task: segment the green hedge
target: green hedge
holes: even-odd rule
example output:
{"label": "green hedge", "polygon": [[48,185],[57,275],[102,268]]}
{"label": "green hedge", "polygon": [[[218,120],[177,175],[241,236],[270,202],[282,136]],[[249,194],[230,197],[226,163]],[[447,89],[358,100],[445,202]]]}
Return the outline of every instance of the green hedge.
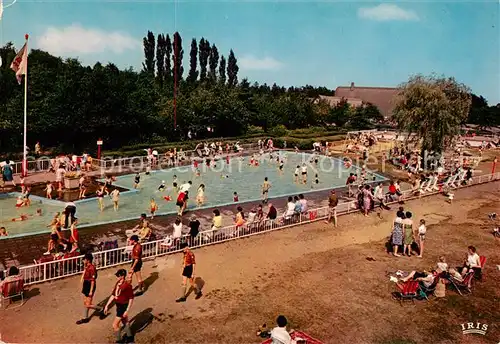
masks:
{"label": "green hedge", "polygon": [[267,134],[259,127],[251,127],[248,134],[242,137],[224,138],[216,138],[200,140],[194,140],[179,142],[149,143],[143,143],[125,146],[118,150],[108,151],[103,152],[103,156],[118,156],[125,157],[145,155],[144,149],[150,148],[158,150],[162,153],[174,148],[186,150],[193,150],[198,143],[209,141],[220,141],[232,143],[238,141],[243,144],[248,143],[254,143],[261,139],[265,139],[272,137],[277,148],[283,148],[283,141],[287,140],[287,148],[292,148],[295,146],[302,150],[307,150],[312,149],[313,142],[318,141],[336,141],[345,139],[345,135],[341,130],[337,129],[328,130],[323,127],[314,127],[292,130],[287,130],[284,125],[279,125],[270,129]]}

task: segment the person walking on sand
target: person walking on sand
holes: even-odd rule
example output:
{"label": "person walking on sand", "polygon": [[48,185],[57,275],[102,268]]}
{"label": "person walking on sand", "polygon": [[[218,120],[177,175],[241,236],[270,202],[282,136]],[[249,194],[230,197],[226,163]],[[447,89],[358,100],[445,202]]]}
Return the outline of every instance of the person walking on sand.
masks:
{"label": "person walking on sand", "polygon": [[83,259],[84,266],[84,270],[81,277],[82,293],[84,296],[84,317],[76,322],[77,326],[78,325],[90,322],[89,314],[89,310],[92,309],[100,311],[102,310],[100,307],[93,305],[92,301],[95,294],[96,288],[97,271],[95,266],[93,264],[93,257],[91,253],[86,253]]}
{"label": "person walking on sand", "polygon": [[118,279],[114,287],[111,295],[104,309],[104,314],[107,314],[112,303],[114,300],[116,307],[116,316],[113,322],[113,328],[117,343],[123,342],[121,337],[122,325],[125,330],[127,338],[126,337],[126,342],[133,342],[133,335],[130,327],[128,315],[133,304],[134,296],[133,289],[130,283],[126,279],[127,273],[125,269],[119,269],[115,275]]}
{"label": "person walking on sand", "polygon": [[194,253],[190,249],[186,242],[181,245],[183,252],[183,259],[182,270],[181,274],[183,279],[182,284],[182,296],[175,302],[185,302],[187,299],[187,281],[189,280],[191,287],[195,290],[196,300],[202,297],[202,293],[195,282],[195,270],[196,262]]}
{"label": "person walking on sand", "polygon": [[133,235],[130,237],[130,241],[133,246],[132,251],[132,265],[129,274],[130,283],[134,282],[133,281],[133,276],[136,275],[137,279],[139,292],[144,292],[144,284],[141,273],[142,265],[143,265],[142,258],[142,246],[139,242],[139,238],[137,235]]}
{"label": "person walking on sand", "polygon": [[331,192],[328,200],[329,206],[329,211],[327,220],[325,220],[325,224],[329,224],[332,219],[333,219],[334,226],[337,227],[337,217],[336,208],[338,204],[338,197],[336,194],[335,190],[331,190]]}

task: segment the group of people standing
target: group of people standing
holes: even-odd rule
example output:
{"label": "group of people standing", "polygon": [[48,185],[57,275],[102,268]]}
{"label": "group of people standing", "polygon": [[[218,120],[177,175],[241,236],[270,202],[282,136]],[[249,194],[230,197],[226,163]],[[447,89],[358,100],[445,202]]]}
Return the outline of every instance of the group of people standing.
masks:
{"label": "group of people standing", "polygon": [[[424,250],[424,246],[427,229],[425,219],[420,219],[418,226],[414,224],[413,215],[410,211],[405,211],[403,207],[399,207],[393,222],[391,238],[392,248],[392,254],[396,257],[398,257],[406,255],[410,257],[413,252],[417,251],[417,257],[422,258]],[[402,251],[400,255],[399,251],[402,246]],[[415,248],[414,244],[418,245]]]}

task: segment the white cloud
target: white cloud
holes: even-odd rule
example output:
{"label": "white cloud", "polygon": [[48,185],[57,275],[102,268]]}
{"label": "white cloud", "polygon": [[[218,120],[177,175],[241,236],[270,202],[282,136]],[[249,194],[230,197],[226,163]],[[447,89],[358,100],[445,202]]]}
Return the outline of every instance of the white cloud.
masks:
{"label": "white cloud", "polygon": [[374,7],[364,7],[358,9],[358,17],[365,19],[373,20],[378,21],[418,21],[419,19],[417,13],[411,10],[406,10],[394,4],[381,4]]}
{"label": "white cloud", "polygon": [[90,54],[108,51],[115,53],[122,53],[127,50],[139,48],[141,43],[127,34],[118,32],[108,32],[97,29],[87,29],[75,24],[70,26],[62,28],[49,27],[45,31],[37,40],[37,47],[41,49],[57,55],[78,54]]}
{"label": "white cloud", "polygon": [[247,70],[275,70],[280,68],[284,65],[281,62],[271,57],[258,58],[252,55],[249,55],[238,58],[238,64],[242,69]]}

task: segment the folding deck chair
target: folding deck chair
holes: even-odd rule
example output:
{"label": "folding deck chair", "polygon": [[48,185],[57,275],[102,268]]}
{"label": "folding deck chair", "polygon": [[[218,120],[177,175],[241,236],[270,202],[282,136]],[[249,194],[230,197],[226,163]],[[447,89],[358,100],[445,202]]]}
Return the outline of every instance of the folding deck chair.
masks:
{"label": "folding deck chair", "polygon": [[403,284],[403,288],[401,291],[397,291],[392,293],[393,297],[399,300],[402,306],[405,300],[409,300],[413,302],[414,304],[414,299],[418,297],[419,295],[418,291],[419,287],[419,285],[418,281],[417,281],[412,280],[408,281]]}
{"label": "folding deck chair", "polygon": [[419,284],[419,289],[421,297],[422,295],[428,302],[429,300],[428,296],[432,294],[435,290],[440,279],[440,275],[436,275],[434,280],[432,284],[428,287],[426,287],[423,285]]}
{"label": "folding deck chair", "polygon": [[463,279],[463,281],[460,281],[451,276],[447,279],[453,287],[457,290],[460,295],[464,295],[463,294],[461,290],[465,290],[469,293],[472,293],[470,285],[471,285],[473,277],[474,277],[474,270],[469,270],[466,274]]}
{"label": "folding deck chair", "polygon": [[483,281],[484,279],[484,267],[486,263],[487,259],[485,256],[480,256],[480,261],[481,271],[476,277],[479,281]]}
{"label": "folding deck chair", "polygon": [[20,298],[21,302],[16,306],[12,306],[11,308],[16,308],[21,307],[24,303],[24,279],[18,279],[11,281],[3,283],[0,292],[0,301],[2,309],[7,309],[11,303],[14,298]]}

